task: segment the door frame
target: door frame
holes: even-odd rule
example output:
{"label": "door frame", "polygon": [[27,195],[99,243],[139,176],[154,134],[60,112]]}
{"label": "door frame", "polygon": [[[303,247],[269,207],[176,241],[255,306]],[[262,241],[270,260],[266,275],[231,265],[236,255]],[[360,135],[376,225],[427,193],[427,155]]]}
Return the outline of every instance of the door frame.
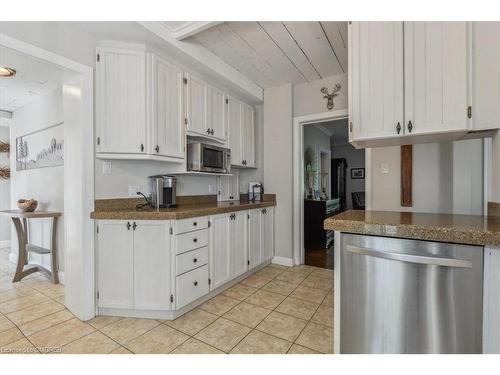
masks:
{"label": "door frame", "polygon": [[309,124],[325,122],[335,120],[339,120],[348,118],[348,109],[340,109],[333,111],[294,117],[293,120],[293,260],[296,265],[304,263],[305,254],[304,243],[304,211],[303,207],[304,187],[303,181],[304,179],[303,167],[304,159],[303,138],[304,126]]}
{"label": "door frame", "polygon": [[85,65],[50,51],[38,47],[7,35],[0,32],[0,46],[5,47],[33,58],[53,64],[71,72],[68,78],[63,79],[63,100],[65,129],[64,136],[65,152],[64,175],[64,191],[72,194],[65,194],[64,201],[65,255],[64,283],[65,291],[65,306],[75,315],[82,320],[88,320],[94,317],[96,307],[95,298],[94,224],[89,215],[94,209],[94,96],[93,67]]}

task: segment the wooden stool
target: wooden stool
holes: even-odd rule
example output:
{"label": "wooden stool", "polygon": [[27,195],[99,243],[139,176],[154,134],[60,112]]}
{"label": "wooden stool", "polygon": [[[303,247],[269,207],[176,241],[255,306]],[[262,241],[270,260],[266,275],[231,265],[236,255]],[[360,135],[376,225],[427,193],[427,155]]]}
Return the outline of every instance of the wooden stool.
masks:
{"label": "wooden stool", "polygon": [[[38,211],[32,212],[23,212],[16,210],[7,210],[5,211],[0,211],[0,215],[7,216],[11,218],[15,226],[18,240],[18,246],[19,252],[18,256],[16,272],[13,279],[13,283],[19,281],[30,274],[36,272],[40,272],[57,284],[59,283],[57,265],[57,221],[61,213],[57,212]],[[28,232],[28,219],[37,219],[40,218],[52,218],[51,239],[51,248],[47,249],[39,246],[27,243],[29,239]],[[51,254],[51,271],[40,265],[31,265],[31,267],[24,269],[28,259],[28,253],[47,254]]]}

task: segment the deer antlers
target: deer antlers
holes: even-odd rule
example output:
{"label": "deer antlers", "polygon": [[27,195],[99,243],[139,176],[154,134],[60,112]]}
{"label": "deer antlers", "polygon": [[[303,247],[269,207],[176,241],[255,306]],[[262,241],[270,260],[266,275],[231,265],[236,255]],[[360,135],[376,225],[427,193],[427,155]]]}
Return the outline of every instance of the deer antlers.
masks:
{"label": "deer antlers", "polygon": [[328,90],[326,87],[322,87],[320,91],[324,94],[323,98],[327,99],[327,107],[329,110],[333,109],[334,105],[333,100],[334,97],[338,96],[338,93],[341,89],[341,85],[338,83],[336,83],[331,93],[330,94]]}

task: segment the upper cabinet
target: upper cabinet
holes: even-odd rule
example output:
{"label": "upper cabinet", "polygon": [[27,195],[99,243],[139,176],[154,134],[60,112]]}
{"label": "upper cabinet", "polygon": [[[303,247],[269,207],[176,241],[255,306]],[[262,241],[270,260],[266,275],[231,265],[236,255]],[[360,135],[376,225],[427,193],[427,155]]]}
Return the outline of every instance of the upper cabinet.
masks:
{"label": "upper cabinet", "polygon": [[227,97],[227,112],[226,116],[228,120],[229,134],[229,143],[228,145],[231,150],[231,165],[238,167],[255,167],[255,117],[253,107],[239,101],[232,97]]}
{"label": "upper cabinet", "polygon": [[183,100],[183,71],[166,61],[152,54],[148,54],[149,60],[151,67],[150,101],[151,107],[149,112],[151,124],[151,133],[152,138],[148,145],[149,153],[161,156],[183,159],[184,157],[185,138],[183,130],[184,119]]}
{"label": "upper cabinet", "polygon": [[223,91],[191,73],[184,72],[181,67],[157,53],[150,52],[147,47],[134,45],[127,49],[120,44],[121,48],[107,47],[96,48],[96,157],[104,159],[153,160],[177,163],[173,168],[178,172],[185,172],[185,155],[187,136],[197,137],[204,142],[210,142],[231,148],[233,165],[244,167],[255,167],[254,112],[253,107],[230,97]]}
{"label": "upper cabinet", "polygon": [[220,90],[191,75],[187,75],[186,80],[186,102],[187,106],[186,121],[186,127],[188,135],[197,136],[202,136],[208,139],[212,139],[221,143],[225,142],[227,138],[226,121],[226,111],[225,94]]}
{"label": "upper cabinet", "polygon": [[467,22],[405,22],[404,27],[404,49],[405,61],[404,65],[405,77],[405,134],[419,134],[450,131],[467,129]]}
{"label": "upper cabinet", "polygon": [[351,140],[359,140],[367,138],[395,137],[402,133],[402,128],[404,120],[403,99],[403,22],[353,22],[350,27],[349,42],[351,56],[349,68],[349,73],[352,77],[351,95]]}
{"label": "upper cabinet", "polygon": [[107,48],[97,48],[96,80],[97,148],[97,153],[140,154],[145,153],[146,149],[145,80],[145,53],[141,51]]}
{"label": "upper cabinet", "polygon": [[[478,133],[473,131],[487,129],[498,129],[500,124],[491,120],[500,113],[498,102],[498,88],[492,75],[500,64],[500,52],[494,63],[489,49],[496,50],[494,39],[500,35],[497,30],[494,38],[490,33],[496,32],[485,26],[462,22],[351,22],[349,26],[349,122],[350,140],[356,147],[371,147],[452,140],[484,136],[491,133]],[[496,91],[497,104],[490,96]],[[482,54],[475,48],[480,47]],[[487,93],[481,89],[484,85]]]}
{"label": "upper cabinet", "polygon": [[499,46],[500,32],[500,22],[473,22],[471,28],[472,51],[471,88],[472,107],[471,114],[473,124],[475,129],[485,129],[498,128],[500,124],[500,50]]}

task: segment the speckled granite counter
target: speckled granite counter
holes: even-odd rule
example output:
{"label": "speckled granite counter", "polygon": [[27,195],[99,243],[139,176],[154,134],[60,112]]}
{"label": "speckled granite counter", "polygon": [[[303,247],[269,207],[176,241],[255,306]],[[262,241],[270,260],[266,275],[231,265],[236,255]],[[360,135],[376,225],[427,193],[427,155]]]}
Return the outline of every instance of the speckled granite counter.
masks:
{"label": "speckled granite counter", "polygon": [[467,215],[437,214],[416,213],[406,212],[376,211],[350,210],[326,219],[324,223],[324,229],[359,234],[404,238],[446,242],[475,245],[483,245],[500,246],[500,217],[491,217]]}
{"label": "speckled granite counter", "polygon": [[248,201],[244,195],[240,201],[222,202],[217,202],[216,196],[178,197],[178,206],[174,208],[169,208],[155,209],[151,208],[135,209],[136,203],[143,203],[144,201],[140,199],[106,199],[96,200],[95,205],[95,211],[91,213],[91,219],[114,220],[171,220],[233,212],[242,210],[271,207],[276,205],[275,196],[271,194],[265,194],[264,201],[253,203]]}

